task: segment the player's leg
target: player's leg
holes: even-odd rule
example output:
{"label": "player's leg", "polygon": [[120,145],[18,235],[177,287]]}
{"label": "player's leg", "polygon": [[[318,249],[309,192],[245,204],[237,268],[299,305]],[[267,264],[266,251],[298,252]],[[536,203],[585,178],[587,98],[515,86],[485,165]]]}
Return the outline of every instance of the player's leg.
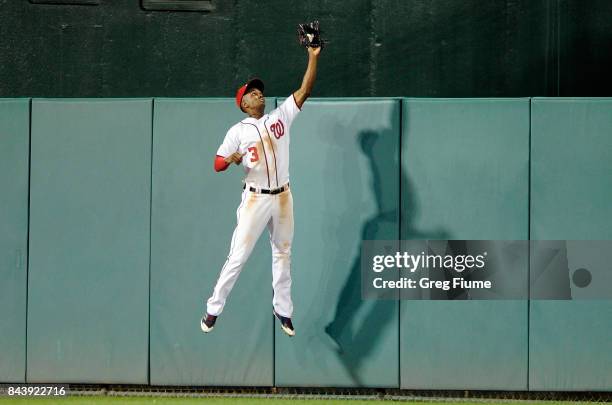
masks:
{"label": "player's leg", "polygon": [[212,295],[207,302],[207,314],[218,316],[222,311],[227,298],[233,287],[240,273],[252,251],[258,239],[269,220],[271,215],[271,209],[270,196],[255,193],[244,190],[241,204],[237,211],[237,224],[232,237],[228,258],[222,268]]}
{"label": "player's leg", "polygon": [[272,213],[272,219],[269,226],[272,255],[273,291],[274,289],[273,305],[275,312],[279,315],[283,317],[291,318],[293,311],[293,303],[291,297],[291,247],[294,233],[293,202],[291,191],[289,190],[275,196],[275,202]]}

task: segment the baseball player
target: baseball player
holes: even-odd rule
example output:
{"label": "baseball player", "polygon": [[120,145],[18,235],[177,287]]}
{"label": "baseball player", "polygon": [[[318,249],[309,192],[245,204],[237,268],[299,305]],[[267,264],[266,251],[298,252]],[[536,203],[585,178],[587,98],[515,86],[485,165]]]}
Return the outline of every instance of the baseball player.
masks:
{"label": "baseball player", "polygon": [[311,92],[316,78],[317,64],[321,48],[308,47],[308,65],[300,88],[269,114],[264,114],[265,102],[263,81],[254,78],[238,89],[235,104],[249,116],[230,128],[218,150],[214,166],[216,171],[224,171],[233,163],[243,165],[246,174],[241,202],[237,210],[237,224],[232,237],[228,258],[222,268],[212,295],[208,300],[206,314],[201,320],[201,329],[206,333],[212,331],[218,316],[222,312],[228,296],[264,228],[268,228],[272,250],[273,312],[280,322],[282,330],[289,336],[294,336],[295,332],[291,319],[293,311],[291,295],[291,276],[290,272],[291,248],[294,230],[292,194],[289,185],[289,157],[290,127]]}

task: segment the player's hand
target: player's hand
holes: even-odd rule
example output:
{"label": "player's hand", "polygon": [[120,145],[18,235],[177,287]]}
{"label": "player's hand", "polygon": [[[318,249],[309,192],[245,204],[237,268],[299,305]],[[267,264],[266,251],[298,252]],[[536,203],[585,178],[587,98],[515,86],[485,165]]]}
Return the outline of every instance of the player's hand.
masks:
{"label": "player's hand", "polygon": [[322,48],[320,47],[313,48],[311,47],[307,47],[307,49],[310,57],[310,55],[317,57],[318,57],[320,53]]}
{"label": "player's hand", "polygon": [[225,158],[225,162],[229,164],[234,163],[238,166],[241,162],[244,155],[238,152],[236,152]]}

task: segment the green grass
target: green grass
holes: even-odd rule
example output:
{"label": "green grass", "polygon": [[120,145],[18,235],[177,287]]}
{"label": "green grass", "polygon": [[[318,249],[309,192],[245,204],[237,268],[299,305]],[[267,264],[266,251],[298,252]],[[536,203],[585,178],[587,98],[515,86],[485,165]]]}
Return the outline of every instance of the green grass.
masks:
{"label": "green grass", "polygon": [[[399,403],[396,401],[324,399],[293,399],[243,398],[178,398],[156,397],[120,397],[98,396],[73,396],[64,398],[0,398],[0,405],[11,404],[23,404],[34,402],[46,405],[67,404],[99,405],[112,404],[145,405],[157,404],[162,405],[188,405],[192,404],[213,405],[270,405],[307,404],[359,404],[370,405]],[[490,400],[483,400],[475,402],[462,401],[458,402],[434,402],[424,401],[420,402],[402,401],[403,404],[440,405],[468,405],[473,404],[482,405],[507,404],[511,403],[553,405],[576,405],[582,402],[515,401],[509,402]]]}

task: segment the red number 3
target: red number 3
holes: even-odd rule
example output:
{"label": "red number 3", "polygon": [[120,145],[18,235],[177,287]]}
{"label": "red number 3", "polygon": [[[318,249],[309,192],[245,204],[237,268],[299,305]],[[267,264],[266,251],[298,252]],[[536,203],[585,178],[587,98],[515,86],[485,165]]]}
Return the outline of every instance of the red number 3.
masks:
{"label": "red number 3", "polygon": [[259,160],[258,152],[256,147],[249,147],[248,150],[250,152],[252,152],[251,162],[255,162]]}
{"label": "red number 3", "polygon": [[271,129],[276,139],[278,139],[284,135],[284,126],[283,122],[279,119],[276,123],[271,124]]}

